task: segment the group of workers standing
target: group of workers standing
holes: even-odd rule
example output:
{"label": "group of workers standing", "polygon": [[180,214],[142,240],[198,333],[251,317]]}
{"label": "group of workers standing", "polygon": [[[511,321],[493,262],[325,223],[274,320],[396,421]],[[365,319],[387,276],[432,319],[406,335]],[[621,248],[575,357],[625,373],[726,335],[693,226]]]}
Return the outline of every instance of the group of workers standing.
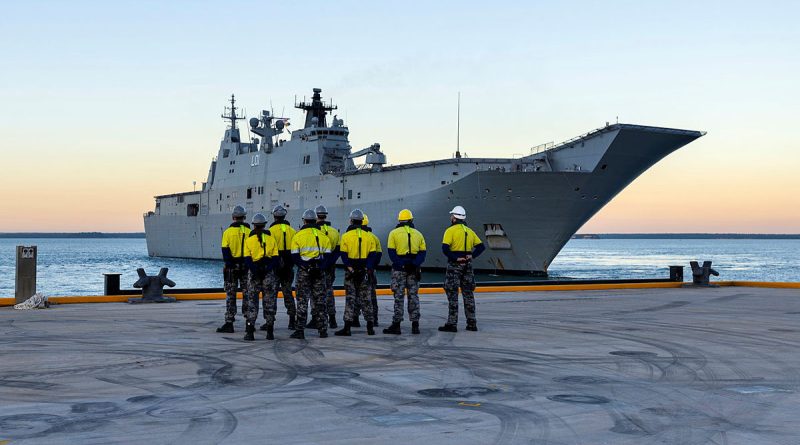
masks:
{"label": "group of workers standing", "polygon": [[[335,331],[336,336],[350,336],[352,327],[360,327],[360,313],[365,318],[367,335],[375,335],[374,327],[379,326],[375,271],[382,257],[381,240],[370,230],[368,217],[361,209],[354,209],[349,216],[349,226],[342,234],[327,221],[328,212],[324,205],[303,211],[301,227],[297,230],[286,220],[287,210],[279,205],[272,209],[273,222],[267,227],[267,218],[261,213],[254,214],[249,225],[246,221],[246,210],[237,205],[232,212],[233,223],[223,232],[221,245],[224,262],[224,284],[226,295],[225,322],[216,332],[233,333],[237,304],[236,296],[239,289],[243,292],[242,311],[246,323],[244,340],[255,340],[255,325],[259,310],[259,295],[265,323],[259,328],[266,332],[266,340],[273,340],[278,291],[282,293],[292,338],[305,339],[305,328],[317,328],[320,339],[328,336],[328,328],[338,328],[333,290],[337,262],[340,258],[344,268],[345,306],[342,329]],[[383,333],[400,335],[405,301],[414,334],[419,334],[420,311],[418,294],[422,265],[425,261],[427,249],[424,237],[414,226],[412,211],[403,208],[398,215],[398,225],[388,234],[387,249],[392,265],[391,286],[394,296],[394,310],[392,323]],[[484,246],[475,232],[466,225],[466,211],[457,205],[450,213],[451,226],[443,233],[442,251],[448,260],[443,287],[448,299],[448,320],[439,330],[446,332],[457,332],[459,288],[462,294],[468,330],[477,331],[474,296],[475,281],[471,261],[483,252]],[[311,305],[311,320],[306,319]],[[291,290],[294,282],[296,294]]]}

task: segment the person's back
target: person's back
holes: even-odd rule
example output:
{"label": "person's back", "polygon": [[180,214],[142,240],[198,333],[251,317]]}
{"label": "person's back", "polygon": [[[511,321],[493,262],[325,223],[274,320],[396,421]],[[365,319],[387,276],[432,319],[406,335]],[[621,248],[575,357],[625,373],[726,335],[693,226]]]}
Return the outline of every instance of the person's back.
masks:
{"label": "person's back", "polygon": [[[373,313],[373,322],[374,326],[379,326],[377,292],[377,277],[373,268],[369,273],[370,297],[372,303]],[[376,245],[375,262],[376,268],[379,264],[382,257],[382,247],[380,239],[377,235],[374,234],[372,229],[369,225],[369,219],[368,214],[364,213],[363,227],[373,238]]]}
{"label": "person's back", "polygon": [[377,263],[378,255],[377,251],[378,247],[372,234],[363,228],[364,213],[359,209],[354,209],[350,214],[350,225],[341,238],[341,259],[346,269],[344,281],[346,296],[344,320],[345,325],[342,330],[336,331],[336,335],[351,336],[351,327],[358,316],[355,311],[356,303],[360,304],[367,320],[367,335],[374,335],[373,324],[373,309],[369,294],[370,288],[370,275]]}
{"label": "person's back", "polygon": [[387,242],[387,250],[392,263],[391,288],[394,295],[394,313],[391,327],[383,330],[385,334],[401,335],[400,325],[403,320],[403,304],[407,293],[409,317],[412,323],[412,334],[420,334],[419,323],[420,318],[418,293],[421,276],[420,268],[426,257],[426,245],[424,237],[414,226],[412,212],[406,208],[399,212],[397,226],[389,234]]}
{"label": "person's back", "polygon": [[464,208],[456,205],[450,213],[451,226],[445,230],[442,242],[442,253],[448,257],[448,262],[445,274],[444,290],[448,298],[448,318],[446,323],[438,329],[445,332],[457,332],[458,310],[458,293],[460,288],[464,304],[464,310],[467,321],[466,330],[477,331],[474,297],[473,292],[475,288],[474,272],[472,268],[472,260],[484,251],[485,247],[480,239],[474,231],[466,225],[466,212]]}
{"label": "person's back", "polygon": [[[221,251],[224,262],[223,279],[226,296],[226,303],[225,322],[221,327],[217,328],[217,332],[224,333],[234,333],[233,324],[237,310],[237,292],[240,288],[244,295],[246,291],[247,275],[244,263],[245,240],[250,235],[250,226],[244,222],[246,211],[242,206],[235,206],[232,215],[232,222],[228,228],[223,231],[221,239]],[[246,302],[243,298],[242,303],[244,312]]]}
{"label": "person's back", "polygon": [[275,304],[270,300],[275,297],[277,280],[274,271],[277,261],[278,252],[275,240],[265,229],[267,219],[263,214],[258,213],[252,218],[253,229],[245,242],[244,249],[245,263],[248,269],[248,290],[244,296],[247,302],[244,314],[246,321],[246,334],[244,340],[249,341],[254,341],[255,322],[257,318],[259,294],[263,295],[263,311],[267,333],[267,339],[273,339],[273,327],[275,316]]}
{"label": "person's back", "polygon": [[[293,239],[296,234],[296,230],[285,219],[287,212],[283,206],[278,205],[274,207],[272,212],[274,221],[269,228],[269,233],[275,241],[278,252],[278,263],[275,270],[277,281],[277,285],[274,289],[274,295],[271,301],[276,307],[277,303],[277,294],[279,289],[283,295],[283,300],[286,311],[289,318],[288,328],[294,331],[296,318],[296,301],[292,289],[292,284],[294,280],[294,274],[293,261],[291,253],[291,244]],[[265,331],[268,327],[266,324],[260,328]]]}
{"label": "person's back", "polygon": [[304,331],[306,324],[308,303],[310,299],[312,304],[312,318],[316,317],[317,326],[321,338],[327,337],[327,317],[325,317],[326,307],[326,294],[324,279],[324,271],[331,253],[330,241],[326,235],[320,231],[316,223],[316,216],[313,210],[309,209],[303,213],[304,226],[293,237],[291,245],[292,258],[298,267],[297,280],[297,320],[295,332],[291,337],[298,339],[305,338]]}
{"label": "person's back", "polygon": [[[328,266],[325,271],[325,285],[327,294],[326,301],[327,314],[329,319],[328,323],[330,328],[337,328],[335,302],[333,288],[335,280],[336,270],[336,262],[339,257],[341,236],[339,231],[331,225],[327,218],[328,213],[327,209],[324,205],[320,205],[315,208],[315,213],[317,217],[317,224],[319,228],[328,238],[331,244],[331,254],[327,261]],[[314,319],[309,323],[315,323]]]}

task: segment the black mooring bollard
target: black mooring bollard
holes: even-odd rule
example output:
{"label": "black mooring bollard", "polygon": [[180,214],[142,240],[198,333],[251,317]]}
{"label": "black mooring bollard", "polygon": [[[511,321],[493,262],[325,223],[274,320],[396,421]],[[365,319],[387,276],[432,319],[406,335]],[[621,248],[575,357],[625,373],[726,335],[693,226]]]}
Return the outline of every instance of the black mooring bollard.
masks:
{"label": "black mooring bollard", "polygon": [[174,282],[166,277],[169,268],[162,268],[157,276],[148,276],[145,272],[143,268],[138,268],[137,271],[139,278],[133,285],[133,287],[142,289],[142,298],[132,298],[127,301],[130,303],[163,303],[176,302],[176,299],[172,297],[165,297],[163,294],[163,287],[166,285],[172,287],[176,286]]}
{"label": "black mooring bollard", "polygon": [[691,261],[690,265],[692,269],[693,285],[706,286],[716,286],[711,284],[710,283],[710,275],[719,276],[719,273],[715,270],[711,268],[712,261],[704,261],[702,266],[699,266],[698,261]]}
{"label": "black mooring bollard", "polygon": [[684,282],[684,266],[672,265],[674,266],[669,266],[669,280],[677,282]]}
{"label": "black mooring bollard", "polygon": [[120,273],[104,273],[104,295],[118,295],[120,292]]}

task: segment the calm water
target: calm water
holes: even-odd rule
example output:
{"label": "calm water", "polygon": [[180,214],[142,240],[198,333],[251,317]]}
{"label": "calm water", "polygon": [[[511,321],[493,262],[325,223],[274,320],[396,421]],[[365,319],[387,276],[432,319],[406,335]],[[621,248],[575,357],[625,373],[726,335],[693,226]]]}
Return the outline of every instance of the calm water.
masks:
{"label": "calm water", "polygon": [[[754,240],[600,239],[596,240],[571,240],[552,264],[549,275],[553,278],[594,279],[636,278],[667,278],[669,265],[687,265],[690,260],[712,260],[722,279],[730,280],[785,281],[800,281],[800,240]],[[169,267],[169,277],[181,288],[222,287],[221,261],[154,258],[147,256],[145,239],[0,239],[0,297],[14,297],[15,245],[38,245],[38,290],[46,295],[94,295],[103,293],[103,273],[122,273],[121,284],[122,288],[131,288],[137,277],[135,268],[142,267],[149,273],[154,274],[162,267]],[[423,282],[441,282],[442,274],[424,273]],[[482,275],[479,281],[516,279],[512,277]],[[387,282],[388,273],[384,272],[379,274],[380,282]],[[337,278],[341,281],[341,272]]]}

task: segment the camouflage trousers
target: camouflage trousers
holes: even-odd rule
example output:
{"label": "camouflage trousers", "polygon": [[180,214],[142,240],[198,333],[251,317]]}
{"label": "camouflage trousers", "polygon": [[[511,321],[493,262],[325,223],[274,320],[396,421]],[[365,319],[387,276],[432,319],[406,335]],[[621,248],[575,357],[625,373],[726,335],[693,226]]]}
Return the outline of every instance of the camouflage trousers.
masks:
{"label": "camouflage trousers", "polygon": [[326,299],[327,315],[335,317],[336,313],[334,294],[333,289],[335,279],[335,275],[336,267],[332,266],[326,270],[325,275],[325,283],[327,294]]}
{"label": "camouflage trousers", "polygon": [[[372,320],[377,322],[378,315],[377,288],[377,279],[374,270],[372,273],[367,275],[369,283],[369,300],[371,301],[373,314]],[[354,319],[359,317],[362,313],[362,309],[360,301],[356,299],[355,304],[354,315]],[[365,314],[365,320],[370,320],[366,316]]]}
{"label": "camouflage trousers", "polygon": [[248,282],[246,300],[244,315],[247,322],[255,323],[258,315],[258,310],[259,294],[262,294],[262,301],[263,313],[265,321],[268,325],[274,325],[276,310],[275,298],[277,293],[276,290],[278,282],[274,271],[269,271],[263,276],[257,276],[251,272],[248,273]]}
{"label": "camouflage trousers", "polygon": [[419,282],[416,272],[411,273],[404,271],[399,271],[393,270],[391,277],[391,287],[394,297],[394,308],[393,323],[399,323],[403,321],[404,317],[403,318],[404,301],[407,293],[407,308],[411,322],[418,321],[420,317],[418,292],[419,288]]}
{"label": "camouflage trousers", "polygon": [[247,272],[243,265],[238,265],[233,267],[226,267],[223,269],[224,281],[224,288],[226,295],[226,301],[225,322],[234,322],[237,311],[237,303],[236,298],[238,289],[243,292],[242,308],[242,312],[245,313],[246,302],[245,298],[247,285]]}
{"label": "camouflage trousers", "polygon": [[355,271],[345,270],[344,285],[346,296],[344,319],[347,322],[351,322],[358,318],[357,305],[361,308],[366,320],[374,320],[373,307],[370,292],[371,285],[369,276],[366,271],[362,270],[353,270]]}
{"label": "camouflage trousers", "polygon": [[299,267],[297,274],[297,310],[296,323],[297,329],[303,330],[307,321],[309,302],[311,306],[312,317],[317,318],[317,329],[327,329],[328,318],[325,316],[326,312],[326,300],[327,294],[325,284],[325,272],[317,268]]}
{"label": "camouflage trousers", "polygon": [[285,266],[275,271],[276,277],[276,284],[274,288],[272,302],[274,313],[277,313],[277,295],[279,290],[282,293],[284,306],[289,317],[292,318],[296,316],[296,304],[294,295],[292,291],[292,286],[295,276],[294,270],[293,266]]}
{"label": "camouflage trousers", "polygon": [[460,263],[454,262],[448,262],[445,274],[444,288],[448,301],[448,324],[457,324],[458,320],[458,293],[460,287],[463,298],[465,316],[468,322],[476,320],[475,309],[475,302],[473,292],[475,288],[474,274],[471,262]]}

